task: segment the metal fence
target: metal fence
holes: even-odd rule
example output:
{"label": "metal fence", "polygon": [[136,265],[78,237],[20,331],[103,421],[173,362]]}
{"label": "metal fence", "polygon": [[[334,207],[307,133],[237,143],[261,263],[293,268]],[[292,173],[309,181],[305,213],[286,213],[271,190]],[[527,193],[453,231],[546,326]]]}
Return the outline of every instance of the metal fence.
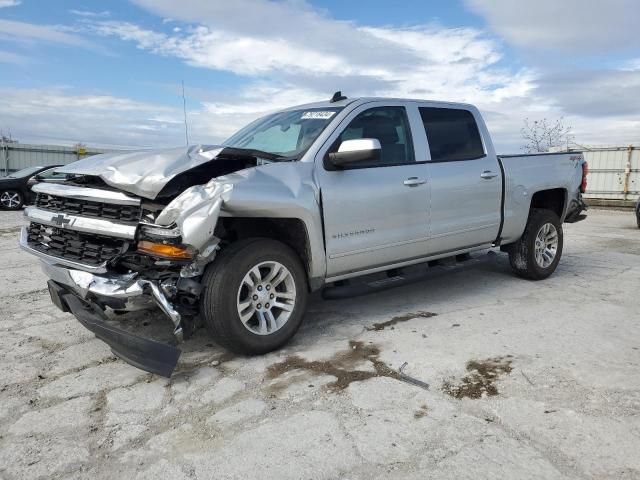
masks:
{"label": "metal fence", "polygon": [[[591,204],[629,205],[637,201],[640,195],[640,146],[592,147],[577,146],[561,149],[571,151],[582,151],[590,169],[587,191],[584,196]],[[11,142],[0,142],[0,175],[5,175],[27,167],[66,164],[88,156],[117,150],[96,148],[79,145],[72,147],[64,147],[52,145],[34,145]]]}
{"label": "metal fence", "polygon": [[640,195],[640,146],[628,146],[624,147],[612,147],[590,148],[582,151],[589,167],[588,187],[584,197],[591,203],[597,204],[623,205],[636,202]]}
{"label": "metal fence", "polygon": [[636,145],[622,146],[587,146],[578,145],[565,148],[553,149],[559,151],[581,151],[589,166],[589,171],[587,191],[584,195],[586,202],[593,205],[616,206],[633,206],[640,196],[640,146]]}
{"label": "metal fence", "polygon": [[4,176],[21,169],[34,166],[63,165],[91,155],[110,152],[117,150],[96,148],[79,145],[72,147],[64,147],[53,145],[41,145],[25,144],[13,142],[0,142],[0,176]]}

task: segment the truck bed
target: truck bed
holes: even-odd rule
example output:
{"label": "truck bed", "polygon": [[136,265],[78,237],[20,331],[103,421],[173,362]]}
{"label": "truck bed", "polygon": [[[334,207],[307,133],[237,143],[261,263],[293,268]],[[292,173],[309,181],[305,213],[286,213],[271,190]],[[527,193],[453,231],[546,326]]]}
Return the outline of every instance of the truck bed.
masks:
{"label": "truck bed", "polygon": [[574,152],[555,152],[548,153],[497,155],[503,172],[503,187],[504,191],[503,202],[503,225],[501,236],[503,243],[509,243],[518,239],[524,230],[528,216],[531,192],[560,188],[565,189],[568,193],[567,203],[577,196],[582,179],[582,165],[584,161],[582,154]]}

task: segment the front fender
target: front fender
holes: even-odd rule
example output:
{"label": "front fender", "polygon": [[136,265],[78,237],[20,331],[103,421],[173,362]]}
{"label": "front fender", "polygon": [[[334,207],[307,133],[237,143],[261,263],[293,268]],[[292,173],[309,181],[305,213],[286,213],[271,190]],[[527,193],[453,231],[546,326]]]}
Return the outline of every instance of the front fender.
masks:
{"label": "front fender", "polygon": [[303,222],[307,231],[309,244],[309,277],[314,278],[325,277],[326,269],[319,199],[319,190],[313,179],[313,164],[301,162],[281,162],[268,164],[247,169],[213,179],[204,185],[190,187],[172,201],[160,214],[156,220],[157,224],[167,226],[175,224],[180,228],[184,242],[193,246],[200,250],[210,244],[219,217],[289,218],[298,219]]}

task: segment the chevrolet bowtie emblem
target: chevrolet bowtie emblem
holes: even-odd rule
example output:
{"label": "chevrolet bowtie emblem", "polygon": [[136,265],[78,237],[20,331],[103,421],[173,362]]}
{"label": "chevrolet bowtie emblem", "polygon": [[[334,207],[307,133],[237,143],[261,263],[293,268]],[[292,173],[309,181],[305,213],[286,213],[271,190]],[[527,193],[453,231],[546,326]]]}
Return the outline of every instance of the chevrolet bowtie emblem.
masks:
{"label": "chevrolet bowtie emblem", "polygon": [[58,215],[52,217],[51,220],[53,222],[58,226],[62,226],[66,224],[70,223],[70,220],[63,215],[62,214],[58,214]]}

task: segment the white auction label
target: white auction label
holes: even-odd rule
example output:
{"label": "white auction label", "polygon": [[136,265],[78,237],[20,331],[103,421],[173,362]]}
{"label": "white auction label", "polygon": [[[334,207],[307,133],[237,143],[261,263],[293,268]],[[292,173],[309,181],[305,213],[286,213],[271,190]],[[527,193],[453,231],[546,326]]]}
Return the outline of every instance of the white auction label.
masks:
{"label": "white auction label", "polygon": [[304,119],[328,119],[332,117],[335,113],[334,111],[308,111],[303,113],[301,118]]}

